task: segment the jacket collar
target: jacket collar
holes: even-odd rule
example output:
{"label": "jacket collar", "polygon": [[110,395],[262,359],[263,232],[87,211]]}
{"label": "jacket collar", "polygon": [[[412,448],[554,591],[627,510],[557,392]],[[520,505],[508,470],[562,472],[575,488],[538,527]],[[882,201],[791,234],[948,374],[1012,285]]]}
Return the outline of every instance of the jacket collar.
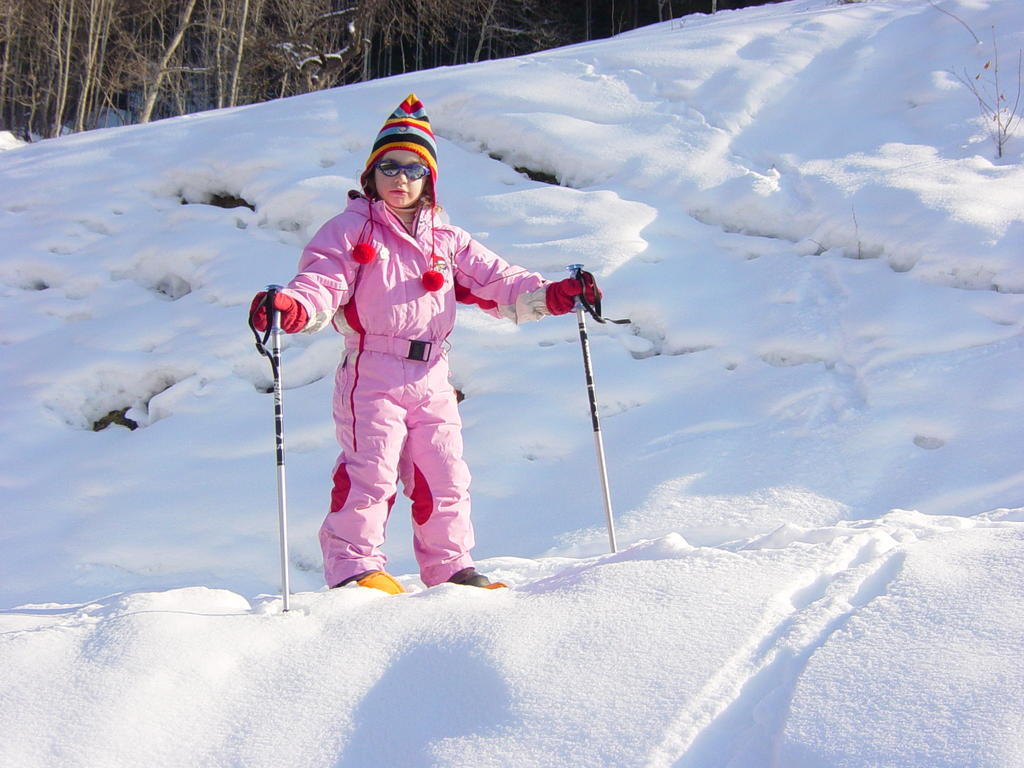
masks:
{"label": "jacket collar", "polygon": [[429,240],[431,236],[432,222],[428,221],[431,217],[430,211],[421,207],[417,214],[414,229],[415,235],[410,235],[406,230],[400,219],[392,212],[384,201],[380,200],[374,201],[353,190],[349,192],[349,201],[346,211],[355,211],[373,222],[374,226],[386,226],[396,234],[413,242],[426,254],[429,250]]}

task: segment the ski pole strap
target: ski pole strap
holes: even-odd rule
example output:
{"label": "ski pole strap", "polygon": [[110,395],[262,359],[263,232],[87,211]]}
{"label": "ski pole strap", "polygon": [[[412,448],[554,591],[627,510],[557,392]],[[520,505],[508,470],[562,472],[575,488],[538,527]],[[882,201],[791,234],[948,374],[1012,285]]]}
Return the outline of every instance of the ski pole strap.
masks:
{"label": "ski pole strap", "polygon": [[[277,360],[267,346],[274,329],[273,316],[276,287],[270,286],[267,290],[263,300],[253,308],[249,317],[249,325],[255,337],[255,345],[258,352],[270,361],[273,375],[276,381],[278,373]],[[267,317],[267,326],[265,331],[261,334],[255,326],[254,318],[260,309],[264,309]]]}
{"label": "ski pole strap", "polygon": [[[578,298],[581,305],[588,314],[598,323],[631,324],[631,319],[614,319],[602,317],[601,294],[598,288],[593,274],[582,269],[582,265],[574,265],[570,268],[573,272],[573,277],[580,281],[583,289]],[[586,297],[588,290],[595,297],[593,302],[588,301]]]}

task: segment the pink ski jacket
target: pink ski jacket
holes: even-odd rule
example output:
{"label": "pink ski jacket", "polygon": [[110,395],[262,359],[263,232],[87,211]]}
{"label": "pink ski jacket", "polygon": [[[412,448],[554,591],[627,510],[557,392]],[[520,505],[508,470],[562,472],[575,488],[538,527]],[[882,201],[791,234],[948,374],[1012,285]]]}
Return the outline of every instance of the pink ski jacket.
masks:
{"label": "pink ski jacket", "polygon": [[[309,320],[304,331],[313,332],[332,322],[337,330],[347,336],[350,349],[360,342],[374,341],[380,350],[405,356],[408,340],[429,341],[434,356],[454,327],[456,302],[475,304],[494,316],[525,322],[549,314],[545,301],[546,282],[539,274],[511,265],[472,238],[462,229],[445,222],[438,211],[422,208],[411,236],[384,203],[353,195],[345,211],[326,222],[302,251],[298,273],[284,290],[306,308]],[[423,273],[434,268],[445,280],[439,291],[429,291],[422,284]],[[376,255],[366,264],[359,263],[353,256],[353,248],[360,243],[371,245]]]}

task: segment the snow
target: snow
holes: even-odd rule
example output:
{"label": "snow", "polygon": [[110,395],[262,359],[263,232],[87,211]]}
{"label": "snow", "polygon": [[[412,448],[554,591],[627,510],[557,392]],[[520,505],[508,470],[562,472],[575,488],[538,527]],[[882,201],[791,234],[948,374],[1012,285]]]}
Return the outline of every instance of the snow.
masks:
{"label": "snow", "polygon": [[[1000,160],[976,103],[952,73],[981,71],[996,33],[1005,73],[1024,42],[1024,6],[1015,0],[941,0],[982,39],[925,0],[801,1],[688,17],[599,41],[515,59],[424,72],[258,105],[26,144],[0,135],[0,425],[2,429],[0,565],[0,764],[26,766],[384,766],[1023,767],[1024,433],[1024,134],[1019,129]],[[440,139],[440,198],[454,220],[510,260],[559,279],[564,265],[581,261],[600,278],[608,317],[631,317],[632,326],[589,325],[620,552],[609,554],[575,320],[570,316],[517,327],[462,309],[449,353],[462,402],[481,569],[514,587],[497,593],[447,585],[425,591],[415,572],[407,502],[397,505],[388,530],[391,567],[410,594],[323,589],[317,540],[336,450],[328,405],[340,340],[330,333],[286,338],[284,365],[293,610],[281,613],[269,365],[256,353],[244,318],[253,293],[292,275],[300,247],[344,202],[382,119],[411,90],[423,98]],[[91,426],[121,409],[139,428]],[[253,208],[208,205],[214,195],[236,196]],[[529,180],[514,167],[556,176],[561,186]]]}

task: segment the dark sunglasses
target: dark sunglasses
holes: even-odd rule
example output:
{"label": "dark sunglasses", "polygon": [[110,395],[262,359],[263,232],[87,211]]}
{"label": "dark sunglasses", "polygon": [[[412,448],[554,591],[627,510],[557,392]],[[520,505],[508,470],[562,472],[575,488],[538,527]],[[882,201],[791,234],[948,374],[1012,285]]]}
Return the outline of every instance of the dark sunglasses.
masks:
{"label": "dark sunglasses", "polygon": [[402,165],[391,160],[383,160],[375,163],[375,167],[383,174],[388,177],[394,177],[403,172],[410,181],[418,180],[430,174],[430,169],[426,166],[420,163],[414,163],[407,165]]}

